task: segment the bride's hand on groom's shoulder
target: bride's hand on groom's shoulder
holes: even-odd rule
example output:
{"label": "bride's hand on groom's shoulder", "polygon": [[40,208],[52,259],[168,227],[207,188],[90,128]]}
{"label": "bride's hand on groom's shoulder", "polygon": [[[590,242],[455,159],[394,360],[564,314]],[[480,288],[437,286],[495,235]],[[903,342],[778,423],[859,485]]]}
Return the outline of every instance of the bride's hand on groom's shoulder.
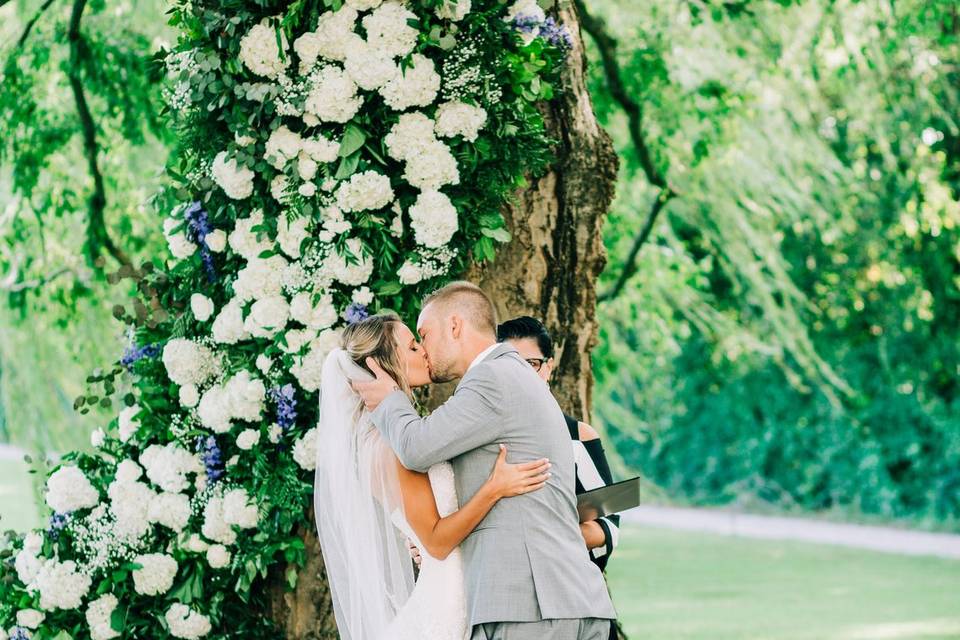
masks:
{"label": "bride's hand on groom's shoulder", "polygon": [[549,471],[551,464],[547,458],[543,458],[525,463],[511,464],[506,461],[507,447],[501,443],[499,455],[487,482],[488,487],[497,499],[525,494],[542,488],[551,476]]}
{"label": "bride's hand on groom's shoulder", "polygon": [[361,398],[367,410],[373,412],[386,397],[394,391],[399,390],[399,386],[393,379],[379,364],[374,358],[367,357],[365,363],[374,376],[374,380],[368,381],[352,380],[351,385],[354,390]]}

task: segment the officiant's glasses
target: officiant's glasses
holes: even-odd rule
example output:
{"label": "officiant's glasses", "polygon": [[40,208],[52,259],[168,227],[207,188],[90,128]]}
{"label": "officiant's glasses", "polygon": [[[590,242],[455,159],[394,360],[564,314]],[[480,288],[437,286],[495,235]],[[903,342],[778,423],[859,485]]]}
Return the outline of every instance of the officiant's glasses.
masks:
{"label": "officiant's glasses", "polygon": [[539,372],[541,368],[547,359],[543,358],[529,358],[525,360],[535,371]]}

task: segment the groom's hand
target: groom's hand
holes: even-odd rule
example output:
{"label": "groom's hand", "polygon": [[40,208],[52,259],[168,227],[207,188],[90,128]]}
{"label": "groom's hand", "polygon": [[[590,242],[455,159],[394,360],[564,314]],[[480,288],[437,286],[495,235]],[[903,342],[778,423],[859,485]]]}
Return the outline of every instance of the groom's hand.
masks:
{"label": "groom's hand", "polygon": [[356,393],[360,396],[367,410],[372,413],[386,397],[394,391],[399,390],[399,386],[393,379],[379,364],[374,358],[368,357],[365,361],[367,366],[376,378],[371,381],[352,381],[351,385]]}

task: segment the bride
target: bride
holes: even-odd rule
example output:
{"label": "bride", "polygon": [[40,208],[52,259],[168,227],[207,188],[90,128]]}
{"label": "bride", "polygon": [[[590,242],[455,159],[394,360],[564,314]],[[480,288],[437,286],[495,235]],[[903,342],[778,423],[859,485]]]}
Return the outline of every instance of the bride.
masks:
{"label": "bride", "polygon": [[[517,465],[507,463],[504,446],[486,483],[466,504],[459,508],[451,464],[443,462],[422,474],[405,469],[377,431],[350,385],[351,380],[368,380],[374,378],[363,363],[370,356],[395,379],[404,392],[431,382],[425,353],[408,327],[394,314],[372,316],[345,329],[341,347],[328,355],[322,373],[314,503],[320,540],[340,636],[344,640],[462,640],[469,637],[462,561],[458,547],[500,499],[540,489],[549,477],[549,462],[544,459]],[[408,539],[424,552],[418,581],[414,584],[413,567],[406,543]]]}

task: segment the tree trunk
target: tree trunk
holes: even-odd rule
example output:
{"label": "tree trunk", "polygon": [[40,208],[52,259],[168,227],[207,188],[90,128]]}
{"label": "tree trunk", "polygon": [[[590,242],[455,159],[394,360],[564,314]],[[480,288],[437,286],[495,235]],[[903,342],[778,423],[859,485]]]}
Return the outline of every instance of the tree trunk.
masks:
{"label": "tree trunk", "polygon": [[[561,95],[543,109],[553,137],[559,141],[555,168],[520,192],[516,203],[503,211],[514,240],[499,247],[494,263],[471,267],[464,277],[479,284],[493,297],[501,320],[524,314],[541,318],[555,338],[557,365],[552,388],[565,412],[588,419],[593,381],[589,354],[597,339],[596,304],[596,281],[606,261],[600,232],[604,217],[613,198],[618,161],[609,136],[597,123],[585,84],[585,56],[575,9],[565,3],[558,11],[560,21],[571,30],[574,45],[568,56]],[[272,583],[272,618],[282,625],[289,640],[337,639],[315,531],[309,530],[303,535],[312,559],[300,573],[296,590],[284,593],[282,573]],[[435,406],[450,394],[449,388],[432,390],[427,406]]]}

